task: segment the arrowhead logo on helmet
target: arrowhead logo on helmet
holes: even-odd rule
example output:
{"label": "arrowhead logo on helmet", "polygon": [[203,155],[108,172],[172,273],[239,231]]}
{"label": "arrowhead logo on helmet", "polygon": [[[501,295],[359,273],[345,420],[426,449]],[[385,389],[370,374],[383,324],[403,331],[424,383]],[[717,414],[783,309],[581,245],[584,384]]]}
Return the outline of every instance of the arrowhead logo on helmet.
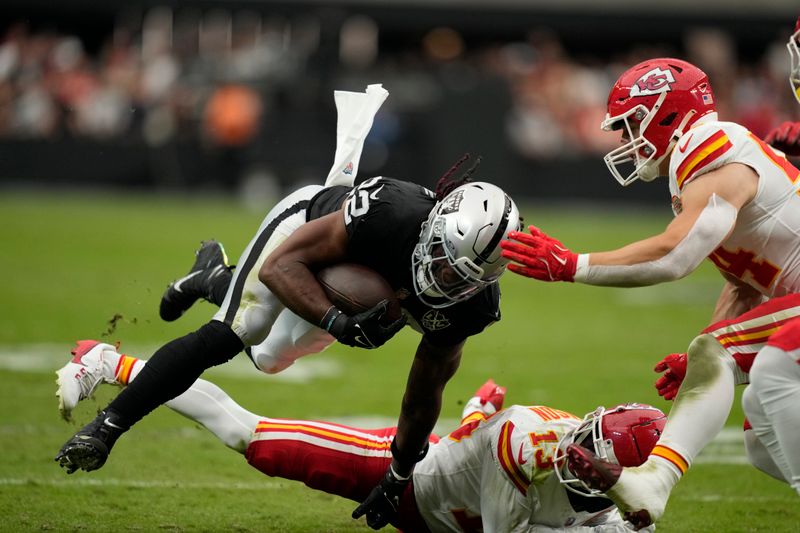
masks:
{"label": "arrowhead logo on helmet", "polygon": [[671,86],[675,83],[675,79],[672,73],[669,69],[664,69],[657,67],[646,73],[637,80],[631,88],[630,95],[632,97],[653,95],[672,90]]}

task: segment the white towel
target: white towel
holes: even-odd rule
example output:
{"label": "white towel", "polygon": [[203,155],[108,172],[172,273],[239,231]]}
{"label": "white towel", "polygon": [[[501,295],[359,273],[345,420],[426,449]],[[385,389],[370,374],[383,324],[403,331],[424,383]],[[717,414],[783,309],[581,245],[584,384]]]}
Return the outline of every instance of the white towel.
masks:
{"label": "white towel", "polygon": [[325,186],[343,185],[352,186],[356,177],[364,142],[372,126],[375,115],[390,93],[379,84],[372,84],[367,87],[365,92],[334,91],[334,96],[338,114],[337,125],[337,145],[333,164],[325,182]]}

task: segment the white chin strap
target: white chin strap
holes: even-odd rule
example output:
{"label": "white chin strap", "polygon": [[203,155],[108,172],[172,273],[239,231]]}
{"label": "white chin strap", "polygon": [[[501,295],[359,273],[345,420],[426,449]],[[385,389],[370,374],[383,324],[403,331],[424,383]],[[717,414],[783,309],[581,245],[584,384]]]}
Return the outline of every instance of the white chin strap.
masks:
{"label": "white chin strap", "polygon": [[658,163],[654,162],[641,166],[637,171],[638,178],[646,182],[650,182],[659,176],[658,167]]}
{"label": "white chin strap", "polygon": [[646,286],[679,279],[687,275],[697,268],[701,262],[723,242],[735,225],[738,211],[734,206],[715,194],[712,194],[707,204],[688,233],[673,250],[659,259],[630,265],[589,265],[590,254],[579,254],[576,273],[574,280],[581,283],[605,286],[630,287]]}

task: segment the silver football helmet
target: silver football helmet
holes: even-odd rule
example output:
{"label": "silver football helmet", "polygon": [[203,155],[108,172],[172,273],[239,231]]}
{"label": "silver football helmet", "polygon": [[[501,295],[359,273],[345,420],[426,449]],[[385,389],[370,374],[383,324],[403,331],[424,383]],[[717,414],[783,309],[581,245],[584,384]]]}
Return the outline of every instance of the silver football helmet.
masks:
{"label": "silver football helmet", "polygon": [[485,182],[470,182],[455,189],[436,205],[423,225],[412,259],[413,283],[416,294],[423,303],[434,308],[443,308],[467,299],[498,279],[509,261],[501,257],[500,242],[507,237],[508,232],[521,229],[518,207],[499,187]]}

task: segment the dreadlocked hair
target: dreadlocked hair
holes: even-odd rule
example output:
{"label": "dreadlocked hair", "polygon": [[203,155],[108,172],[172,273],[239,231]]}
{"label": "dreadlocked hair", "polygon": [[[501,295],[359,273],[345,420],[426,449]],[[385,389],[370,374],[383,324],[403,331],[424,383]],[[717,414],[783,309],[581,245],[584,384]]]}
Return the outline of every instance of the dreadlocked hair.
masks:
{"label": "dreadlocked hair", "polygon": [[440,201],[456,188],[471,181],[471,177],[481,162],[481,156],[477,156],[471,167],[467,170],[458,178],[453,177],[458,170],[471,157],[468,152],[458,160],[437,182],[435,190],[436,201]]}

